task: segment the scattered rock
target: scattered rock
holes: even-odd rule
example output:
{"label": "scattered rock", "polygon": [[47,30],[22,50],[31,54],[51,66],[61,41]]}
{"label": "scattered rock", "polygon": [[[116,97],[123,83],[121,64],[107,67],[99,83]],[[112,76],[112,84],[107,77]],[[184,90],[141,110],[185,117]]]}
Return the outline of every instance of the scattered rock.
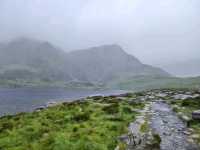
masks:
{"label": "scattered rock", "polygon": [[163,93],[159,93],[155,96],[159,97],[163,97],[162,98],[167,96],[167,94]]}
{"label": "scattered rock", "polygon": [[174,95],[173,98],[177,100],[184,100],[189,98],[193,98],[192,95],[180,94],[176,94],[178,95]]}
{"label": "scattered rock", "polygon": [[47,106],[40,106],[36,108],[35,111],[40,111],[47,108],[45,107]]}
{"label": "scattered rock", "polygon": [[200,94],[195,94],[191,97],[196,98],[200,97]]}
{"label": "scattered rock", "polygon": [[181,119],[186,122],[190,121],[190,118],[187,116],[183,115],[182,114]]}
{"label": "scattered rock", "polygon": [[147,98],[152,99],[156,98],[154,97],[156,96],[150,96]]}
{"label": "scattered rock", "polygon": [[189,92],[187,92],[184,94],[190,95],[193,93],[191,92],[187,91]]}
{"label": "scattered rock", "polygon": [[192,138],[188,138],[187,141],[191,143],[194,143],[194,140]]}
{"label": "scattered rock", "polygon": [[187,135],[191,135],[191,132],[187,131],[183,131],[184,134]]}
{"label": "scattered rock", "polygon": [[194,129],[190,128],[188,128],[189,133],[190,132],[194,132]]}
{"label": "scattered rock", "polygon": [[128,136],[126,135],[121,135],[123,136],[119,136],[118,139],[119,141],[124,142],[128,139]]}
{"label": "scattered rock", "polygon": [[[191,135],[191,132],[185,130],[186,128],[186,126],[180,118],[176,116],[176,115],[172,110],[168,104],[164,103],[157,102],[152,105],[151,110],[157,113],[158,111],[158,115],[155,115],[151,117],[151,121],[152,123],[150,125],[154,132],[158,133],[160,136],[160,137],[162,140],[160,144],[160,149],[165,150],[189,150],[188,147],[191,147],[191,150],[199,150],[199,149],[195,147],[198,146],[194,143],[191,143],[187,141],[188,134],[189,135]],[[182,120],[183,118],[186,122],[190,120],[190,118],[181,114]],[[164,123],[167,121],[169,123]]]}
{"label": "scattered rock", "polygon": [[163,123],[168,123],[168,121],[167,120],[163,120]]}
{"label": "scattered rock", "polygon": [[199,135],[197,134],[194,134],[190,136],[192,137],[190,138],[197,139],[199,138]]}
{"label": "scattered rock", "polygon": [[171,136],[171,133],[169,132],[163,132],[163,135],[167,136]]}
{"label": "scattered rock", "polygon": [[47,102],[46,106],[48,107],[52,107],[57,105],[58,103],[53,101],[51,102]]}
{"label": "scattered rock", "polygon": [[200,110],[195,110],[197,111],[193,111],[192,114],[192,119],[199,120],[200,120]]}

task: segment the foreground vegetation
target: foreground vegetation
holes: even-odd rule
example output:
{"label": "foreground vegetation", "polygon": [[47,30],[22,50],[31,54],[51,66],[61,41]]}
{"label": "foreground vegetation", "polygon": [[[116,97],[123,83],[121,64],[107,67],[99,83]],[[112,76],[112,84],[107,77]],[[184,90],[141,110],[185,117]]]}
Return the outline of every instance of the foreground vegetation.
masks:
{"label": "foreground vegetation", "polygon": [[122,100],[113,96],[107,97],[98,97],[88,98],[83,101],[79,101],[68,103],[63,103],[56,106],[45,109],[40,111],[36,111],[31,113],[21,113],[14,116],[5,116],[0,119],[0,149],[3,150],[110,150],[115,148],[118,143],[117,137],[127,132],[127,128],[129,123],[135,120],[138,113],[133,110],[136,109],[142,109],[145,104],[132,101],[129,100],[135,96],[128,94]]}
{"label": "foreground vegetation", "polygon": [[[175,112],[183,119],[187,118],[186,121],[190,130],[180,131],[187,135],[188,140],[195,139],[195,142],[200,143],[200,121],[192,119],[191,115],[193,111],[200,109],[200,91],[196,90],[180,89],[158,89],[156,90],[152,90],[135,93],[131,93],[115,96],[109,96],[105,97],[99,96],[90,97],[74,102],[66,102],[54,105],[42,110],[40,109],[31,113],[22,113],[12,116],[5,116],[0,118],[0,150],[113,150],[117,147],[121,150],[125,150],[129,145],[124,140],[126,137],[135,139],[132,146],[141,146],[148,147],[147,149],[153,148],[158,150],[163,137],[160,134],[152,132],[150,125],[149,118],[151,104],[157,100],[158,103],[162,102],[166,102],[170,104]],[[131,132],[128,129],[130,122],[133,122]],[[133,136],[132,131],[137,134],[139,133],[143,136]],[[165,120],[165,125],[171,122]]]}

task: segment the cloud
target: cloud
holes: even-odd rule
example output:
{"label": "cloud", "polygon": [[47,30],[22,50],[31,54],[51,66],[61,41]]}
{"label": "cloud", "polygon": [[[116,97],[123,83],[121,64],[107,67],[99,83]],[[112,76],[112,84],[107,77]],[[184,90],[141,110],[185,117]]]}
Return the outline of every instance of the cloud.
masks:
{"label": "cloud", "polygon": [[53,0],[0,0],[0,39],[1,41],[13,38],[19,36],[29,36],[49,41],[61,47],[67,51],[70,50],[84,48],[92,46],[104,44],[117,43],[123,46],[127,52],[137,56],[145,63],[158,65],[200,57],[199,45],[200,32],[199,28],[200,22],[199,15],[200,17],[200,0],[150,0],[152,1],[143,0],[61,0],[57,1]]}

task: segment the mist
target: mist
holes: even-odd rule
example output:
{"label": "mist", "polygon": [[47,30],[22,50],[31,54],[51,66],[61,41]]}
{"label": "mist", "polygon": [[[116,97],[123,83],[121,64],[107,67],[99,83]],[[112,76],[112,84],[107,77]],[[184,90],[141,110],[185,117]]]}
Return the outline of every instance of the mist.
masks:
{"label": "mist", "polygon": [[106,44],[119,44],[130,54],[134,55],[144,63],[162,67],[168,71],[181,76],[187,73],[188,76],[195,75],[200,75],[200,69],[193,68],[193,72],[190,74],[190,66],[187,67],[183,73],[177,72],[179,65],[174,69],[174,64],[181,64],[180,66],[189,61],[195,60],[197,66],[200,65],[200,57],[200,41],[200,31],[199,27],[200,23],[200,0],[153,0],[149,1],[143,0],[83,0],[61,0],[57,1],[53,0],[0,0],[0,41],[6,41],[18,37],[30,37],[48,41],[60,47],[66,51],[68,51]]}

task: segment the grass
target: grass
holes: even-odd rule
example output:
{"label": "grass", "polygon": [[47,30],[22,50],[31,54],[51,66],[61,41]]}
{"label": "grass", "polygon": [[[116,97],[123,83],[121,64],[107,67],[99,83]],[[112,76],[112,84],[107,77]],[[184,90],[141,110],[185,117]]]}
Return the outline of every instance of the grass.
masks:
{"label": "grass", "polygon": [[147,121],[146,121],[141,125],[140,130],[140,132],[145,133],[147,133],[149,130],[149,126]]}
{"label": "grass", "polygon": [[200,109],[200,98],[196,98],[192,99],[188,99],[182,100],[172,101],[169,103],[173,106],[175,106],[174,109],[175,112],[180,112],[191,118],[192,117],[191,115],[193,111]]}
{"label": "grass", "polygon": [[101,97],[95,100],[91,98],[84,101],[80,101],[69,103],[64,103],[57,106],[46,109],[39,112],[25,113],[21,113],[14,116],[5,116],[0,119],[0,150],[110,150],[115,148],[118,143],[117,137],[127,132],[127,127],[130,122],[135,120],[136,112],[130,111],[135,108],[139,108],[142,109],[144,105],[140,103],[130,104],[127,96],[127,100],[120,100],[114,97]]}

